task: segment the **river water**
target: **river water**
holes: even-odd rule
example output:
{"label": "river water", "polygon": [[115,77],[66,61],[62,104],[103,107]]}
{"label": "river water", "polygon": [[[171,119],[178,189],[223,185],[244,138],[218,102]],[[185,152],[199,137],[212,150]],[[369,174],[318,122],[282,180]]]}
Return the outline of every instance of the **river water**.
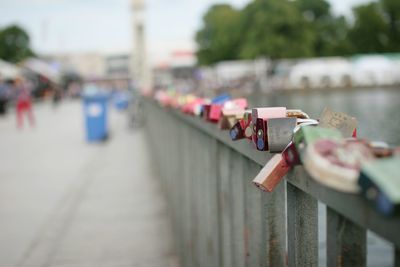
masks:
{"label": "river water", "polygon": [[376,141],[384,141],[392,145],[400,146],[400,87],[388,89],[387,88],[336,90],[315,90],[311,91],[275,92],[268,94],[255,94],[250,97],[250,106],[285,106],[291,109],[301,109],[309,114],[312,118],[318,118],[323,110],[327,106],[336,111],[344,112],[357,118],[359,123],[358,132],[358,136],[362,138],[367,138]]}

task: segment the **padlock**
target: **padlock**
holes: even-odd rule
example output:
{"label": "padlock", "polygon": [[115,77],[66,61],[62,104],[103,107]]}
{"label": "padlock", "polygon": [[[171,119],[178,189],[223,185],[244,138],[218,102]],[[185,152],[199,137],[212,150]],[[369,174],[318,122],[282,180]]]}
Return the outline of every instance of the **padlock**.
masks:
{"label": "padlock", "polygon": [[228,94],[222,94],[220,95],[219,95],[215,97],[211,100],[211,104],[222,104],[226,102],[227,101],[231,100],[231,96]]}
{"label": "padlock", "polygon": [[331,139],[320,139],[306,146],[302,159],[303,164],[309,175],[315,180],[326,186],[342,192],[351,193],[357,193],[359,189],[357,182],[359,175],[360,167],[362,163],[374,160],[374,156],[367,146],[362,142],[355,140],[349,140],[343,139],[339,140]]}
{"label": "padlock", "polygon": [[300,127],[295,132],[293,139],[293,141],[298,151],[302,149],[303,148],[300,144],[304,144],[304,146],[311,144],[320,139],[333,139],[337,140],[342,138],[342,134],[336,129],[334,129],[318,127],[310,125],[300,125]]}
{"label": "padlock", "polygon": [[293,131],[292,139],[289,143],[284,149],[282,153],[282,154],[286,161],[288,165],[292,167],[297,165],[301,165],[301,162],[300,155],[296,147],[296,145],[294,141],[295,137],[294,138],[295,134],[299,134],[301,137],[297,136],[297,140],[300,146],[300,144],[302,140],[302,133],[297,133],[301,128],[302,127],[310,126],[314,126],[318,125],[318,121],[311,119],[297,119],[297,125]]}
{"label": "padlock", "polygon": [[239,120],[232,128],[231,128],[229,133],[232,140],[235,141],[246,138],[245,137],[244,134],[244,129],[243,129],[241,124]]}
{"label": "padlock", "polygon": [[299,125],[299,128],[295,129],[295,132],[293,138],[293,142],[300,158],[301,162],[305,163],[304,162],[303,157],[306,147],[321,139],[331,139],[338,140],[342,138],[341,133],[337,129],[333,129],[318,127],[310,125]]}
{"label": "padlock", "polygon": [[290,169],[290,167],[285,160],[281,154],[276,154],[267,163],[253,180],[253,182],[256,186],[264,191],[272,192],[279,183],[287,173]]}
{"label": "padlock", "polygon": [[202,110],[201,115],[204,120],[208,120],[208,119],[210,112],[211,108],[211,104],[205,104],[202,106]]}
{"label": "padlock", "polygon": [[253,126],[252,119],[252,115],[251,110],[247,110],[244,115],[244,119],[242,121],[243,128],[244,130],[244,134],[247,139],[252,140]]}
{"label": "padlock", "polygon": [[287,146],[282,153],[283,156],[287,164],[292,167],[301,164],[300,156],[298,152],[294,143],[292,142],[290,142]]}
{"label": "padlock", "polygon": [[181,109],[183,113],[185,113],[193,115],[195,114],[195,110],[197,106],[204,104],[204,99],[200,98],[197,98],[189,102],[184,105],[183,105]]}
{"label": "padlock", "polygon": [[201,103],[196,103],[193,108],[193,113],[195,116],[202,117],[203,110],[203,106],[204,106],[206,101],[205,100]]}
{"label": "padlock", "polygon": [[[238,140],[246,138],[248,138],[246,134],[247,133],[251,123],[251,113],[247,110],[246,110],[243,115],[243,118],[238,120],[238,122],[231,128],[230,133],[231,139],[235,141]],[[250,133],[250,137],[251,139],[251,135]]]}
{"label": "padlock", "polygon": [[[268,107],[266,108],[253,108],[252,111],[252,140],[257,149],[260,150],[259,148],[259,144],[261,145],[265,148],[262,151],[268,150],[266,134],[267,127],[263,126],[268,119],[286,117],[286,108],[284,107]],[[259,138],[257,137],[258,133],[256,132],[260,129],[263,130],[264,138]],[[265,122],[261,123],[261,121],[257,122],[259,118],[260,119],[261,119],[265,121]],[[263,142],[260,140],[264,140]]]}
{"label": "padlock", "polygon": [[222,115],[222,105],[220,104],[211,104],[209,112],[207,119],[210,122],[217,123],[220,119]]}
{"label": "padlock", "polygon": [[215,104],[216,105],[223,105],[225,102],[230,100],[231,98],[232,97],[228,94],[222,94],[217,96],[212,99],[211,100],[207,99],[204,101],[205,103],[206,104],[202,105],[200,113],[204,120],[209,120],[209,118],[211,110],[211,106]]}
{"label": "padlock", "polygon": [[263,119],[278,118],[286,117],[286,108],[284,107],[267,107],[265,108],[253,108],[252,111],[252,120],[253,124],[256,124],[256,120],[259,118]]}
{"label": "padlock", "polygon": [[389,157],[391,158],[380,159],[364,163],[361,168],[360,176],[358,180],[358,185],[360,186],[362,194],[365,198],[371,201],[375,204],[375,208],[381,213],[388,216],[396,214],[400,214],[400,179],[398,171],[398,167],[400,166],[400,158],[396,157]]}
{"label": "padlock", "polygon": [[355,130],[357,127],[358,122],[357,122],[356,118],[350,116],[344,113],[340,112],[335,112],[328,108],[325,108],[321,116],[319,121],[319,125],[320,127],[337,129],[342,133],[343,137],[348,138],[346,137],[351,137],[355,134],[356,136],[356,132]]}
{"label": "padlock", "polygon": [[267,132],[268,148],[271,153],[279,153],[283,151],[292,140],[294,131],[297,125],[297,118],[291,117],[293,118],[272,118],[267,120]]}
{"label": "padlock", "polygon": [[222,116],[218,123],[218,128],[222,130],[228,130],[232,128],[232,127],[240,120],[235,117],[237,116],[228,116],[222,115]]}
{"label": "padlock", "polygon": [[225,102],[224,105],[223,109],[240,109],[245,110],[247,107],[248,103],[246,98],[237,98]]}
{"label": "padlock", "polygon": [[255,133],[253,136],[255,145],[256,143],[256,149],[260,151],[267,151],[268,149],[267,130],[267,120],[261,119],[263,118],[258,118],[256,121],[255,129]]}
{"label": "padlock", "polygon": [[295,131],[296,131],[302,126],[310,125],[313,126],[317,126],[319,124],[318,120],[312,119],[305,119],[297,118],[297,125]]}
{"label": "padlock", "polygon": [[253,123],[251,120],[245,129],[245,137],[250,140],[252,140],[253,136]]}
{"label": "padlock", "polygon": [[370,148],[375,157],[380,158],[390,157],[394,155],[394,153],[395,149],[389,146],[387,143],[383,142],[367,142],[368,147]]}
{"label": "padlock", "polygon": [[236,108],[234,109],[223,109],[222,112],[222,116],[218,123],[219,128],[222,129],[231,129],[239,120],[243,119],[245,111],[244,109]]}
{"label": "padlock", "polygon": [[289,117],[303,119],[310,119],[309,115],[301,110],[287,110],[286,113],[286,117]]}

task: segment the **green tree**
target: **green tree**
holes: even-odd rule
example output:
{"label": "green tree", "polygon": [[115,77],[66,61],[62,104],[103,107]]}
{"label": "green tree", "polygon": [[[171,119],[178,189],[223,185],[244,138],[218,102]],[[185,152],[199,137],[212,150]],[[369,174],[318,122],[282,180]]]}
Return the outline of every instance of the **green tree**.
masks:
{"label": "green tree", "polygon": [[320,19],[328,16],[330,17],[331,16],[330,9],[330,5],[327,1],[323,0],[298,0],[294,3],[296,3],[297,7],[303,14],[308,20],[312,21]]}
{"label": "green tree", "polygon": [[297,0],[296,4],[306,20],[310,23],[314,33],[315,34],[313,47],[315,56],[329,56],[342,55],[351,53],[352,48],[351,43],[348,41],[347,37],[349,26],[344,16],[336,17],[332,15],[330,4],[324,0]]}
{"label": "green tree", "polygon": [[204,17],[204,27],[195,35],[199,47],[198,54],[200,64],[209,64],[223,60],[235,59],[239,58],[246,59],[262,56],[267,56],[274,59],[281,58],[286,58],[320,56],[337,56],[350,55],[355,53],[388,52],[400,52],[400,0],[379,0],[353,8],[354,23],[350,25],[344,16],[333,16],[328,0],[252,0],[243,10],[237,10],[228,5],[217,5],[210,8]]}
{"label": "green tree", "polygon": [[386,52],[389,41],[387,33],[387,25],[385,21],[384,15],[378,3],[375,2],[353,8],[354,18],[355,16],[355,22],[349,33],[349,37],[351,41],[355,47],[355,51],[358,53]]}
{"label": "green tree", "polygon": [[322,18],[315,20],[312,26],[315,34],[314,51],[316,56],[331,56],[344,55],[349,54],[353,52],[353,47],[351,43],[348,39],[349,26],[345,17],[344,16],[336,17],[329,15]]}
{"label": "green tree", "polygon": [[238,59],[238,52],[240,37],[240,33],[238,30],[240,26],[240,12],[229,5],[224,4],[212,6],[203,17],[203,28],[196,33],[196,40],[199,48],[198,49],[197,54],[200,64],[209,64],[224,60]]}
{"label": "green tree", "polygon": [[240,51],[241,58],[253,58],[259,56],[268,56],[272,58],[287,58],[313,56],[312,44],[314,40],[314,35],[309,24],[304,18],[299,10],[292,1],[284,0],[255,0],[248,4],[243,11],[242,30],[242,45]]}
{"label": "green tree", "polygon": [[381,0],[380,2],[385,13],[385,17],[387,18],[388,22],[388,39],[389,37],[388,51],[393,52],[399,52],[400,50],[400,1],[398,0]]}
{"label": "green tree", "polygon": [[16,25],[13,25],[0,30],[0,58],[7,61],[16,63],[24,59],[33,55],[33,53],[30,47],[30,40],[29,36],[23,29]]}

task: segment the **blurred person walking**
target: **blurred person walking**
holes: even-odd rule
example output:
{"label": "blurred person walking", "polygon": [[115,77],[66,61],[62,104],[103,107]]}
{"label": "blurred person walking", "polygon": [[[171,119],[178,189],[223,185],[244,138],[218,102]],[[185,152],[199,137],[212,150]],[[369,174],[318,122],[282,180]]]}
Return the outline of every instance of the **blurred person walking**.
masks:
{"label": "blurred person walking", "polygon": [[53,107],[56,108],[60,103],[63,97],[63,94],[62,89],[58,88],[55,88],[53,91],[52,101],[53,103]]}
{"label": "blurred person walking", "polygon": [[5,115],[7,110],[7,105],[9,98],[10,94],[10,90],[9,85],[5,82],[7,81],[2,80],[2,78],[0,75],[0,116],[3,115]]}
{"label": "blurred person walking", "polygon": [[31,126],[32,128],[35,124],[34,116],[33,114],[32,105],[31,94],[29,89],[26,84],[22,78],[17,78],[15,81],[14,85],[16,100],[16,108],[17,124],[17,128],[21,129],[23,126],[23,118],[25,112]]}

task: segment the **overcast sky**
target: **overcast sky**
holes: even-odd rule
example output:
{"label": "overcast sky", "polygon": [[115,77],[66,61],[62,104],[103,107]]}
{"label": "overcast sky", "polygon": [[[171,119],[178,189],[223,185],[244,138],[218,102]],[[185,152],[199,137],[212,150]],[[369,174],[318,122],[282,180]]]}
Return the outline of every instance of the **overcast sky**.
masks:
{"label": "overcast sky", "polygon": [[[34,50],[41,53],[82,52],[95,51],[104,53],[117,53],[129,51],[132,39],[131,32],[130,0],[0,0],[0,27],[13,23],[23,26],[30,34]],[[180,49],[194,49],[193,37],[195,32],[201,25],[201,17],[210,5],[214,3],[226,2],[238,7],[244,6],[250,0],[146,0],[147,39],[152,57],[152,61],[159,61],[165,58],[171,50]],[[329,0],[333,7],[334,13],[351,15],[351,6],[356,4],[371,1],[369,0]]]}

